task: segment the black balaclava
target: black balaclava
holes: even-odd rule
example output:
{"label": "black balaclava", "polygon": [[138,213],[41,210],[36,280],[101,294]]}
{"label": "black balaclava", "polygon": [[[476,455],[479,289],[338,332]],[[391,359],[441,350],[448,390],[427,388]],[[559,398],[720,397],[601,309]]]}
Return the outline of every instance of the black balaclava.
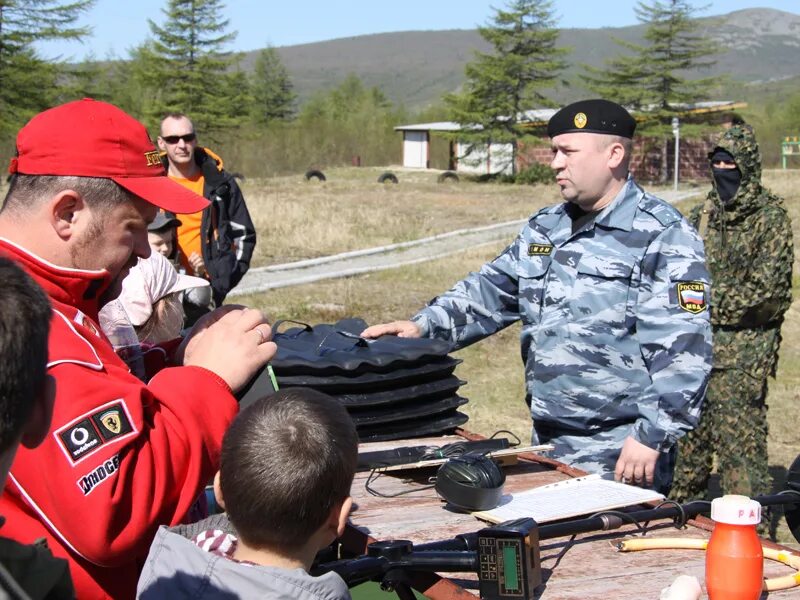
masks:
{"label": "black balaclava", "polygon": [[739,168],[729,169],[717,168],[713,167],[713,163],[722,161],[736,164],[734,158],[729,152],[720,148],[716,148],[710,155],[709,158],[712,165],[711,169],[717,192],[723,204],[729,203],[736,194],[741,183],[742,174]]}

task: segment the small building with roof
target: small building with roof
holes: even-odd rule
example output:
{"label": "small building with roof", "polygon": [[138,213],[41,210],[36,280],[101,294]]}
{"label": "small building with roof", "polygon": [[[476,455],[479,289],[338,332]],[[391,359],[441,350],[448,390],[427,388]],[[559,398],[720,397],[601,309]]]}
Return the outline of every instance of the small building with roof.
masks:
{"label": "small building with roof", "polygon": [[[512,146],[507,143],[476,144],[458,141],[457,133],[464,128],[458,123],[448,121],[402,125],[393,128],[403,134],[403,166],[411,168],[432,168],[432,146],[438,136],[447,142],[447,163],[435,166],[473,175],[511,174],[512,160],[516,162],[517,171],[522,170],[533,163],[550,164],[551,152],[546,130],[547,121],[560,109],[532,109],[522,114],[519,121],[522,126],[530,129],[532,141],[520,141],[516,157],[512,156]],[[674,136],[662,137],[643,136],[636,134],[630,170],[642,181],[668,181],[674,176]],[[724,128],[733,122],[737,110],[746,107],[746,103],[729,101],[710,101],[684,105],[678,116],[682,123]],[[679,144],[679,171],[681,179],[703,179],[708,177],[707,153],[715,133],[681,137]],[[647,112],[633,113],[637,121],[641,123],[648,121]]]}

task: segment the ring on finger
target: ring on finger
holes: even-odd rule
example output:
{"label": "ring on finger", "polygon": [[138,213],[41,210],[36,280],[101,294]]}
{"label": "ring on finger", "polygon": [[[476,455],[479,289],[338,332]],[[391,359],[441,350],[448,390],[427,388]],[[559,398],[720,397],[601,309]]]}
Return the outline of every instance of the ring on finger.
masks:
{"label": "ring on finger", "polygon": [[259,340],[258,345],[262,344],[265,340],[265,337],[263,333],[260,329],[261,328],[255,328],[254,330],[259,336]]}

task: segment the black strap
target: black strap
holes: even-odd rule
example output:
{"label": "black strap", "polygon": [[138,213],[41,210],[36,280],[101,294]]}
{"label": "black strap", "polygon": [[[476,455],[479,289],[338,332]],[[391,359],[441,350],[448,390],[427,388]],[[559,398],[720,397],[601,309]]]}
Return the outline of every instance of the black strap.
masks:
{"label": "black strap", "polygon": [[279,329],[282,324],[287,323],[291,323],[295,324],[300,325],[304,328],[304,331],[313,332],[314,330],[312,326],[306,323],[295,320],[289,319],[283,319],[275,321],[272,327],[273,333],[277,334]]}

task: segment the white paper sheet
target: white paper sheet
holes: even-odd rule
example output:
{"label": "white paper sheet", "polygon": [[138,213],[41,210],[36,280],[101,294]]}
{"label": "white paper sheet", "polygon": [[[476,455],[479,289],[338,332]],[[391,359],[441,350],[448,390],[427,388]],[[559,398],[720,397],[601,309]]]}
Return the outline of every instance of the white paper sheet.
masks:
{"label": "white paper sheet", "polygon": [[644,502],[664,500],[664,496],[653,490],[645,489],[604,479],[596,474],[570,479],[510,495],[504,495],[499,506],[491,510],[472,513],[476,517],[495,523],[526,517],[530,517],[541,523],[581,515],[588,515],[601,511],[639,504]]}

